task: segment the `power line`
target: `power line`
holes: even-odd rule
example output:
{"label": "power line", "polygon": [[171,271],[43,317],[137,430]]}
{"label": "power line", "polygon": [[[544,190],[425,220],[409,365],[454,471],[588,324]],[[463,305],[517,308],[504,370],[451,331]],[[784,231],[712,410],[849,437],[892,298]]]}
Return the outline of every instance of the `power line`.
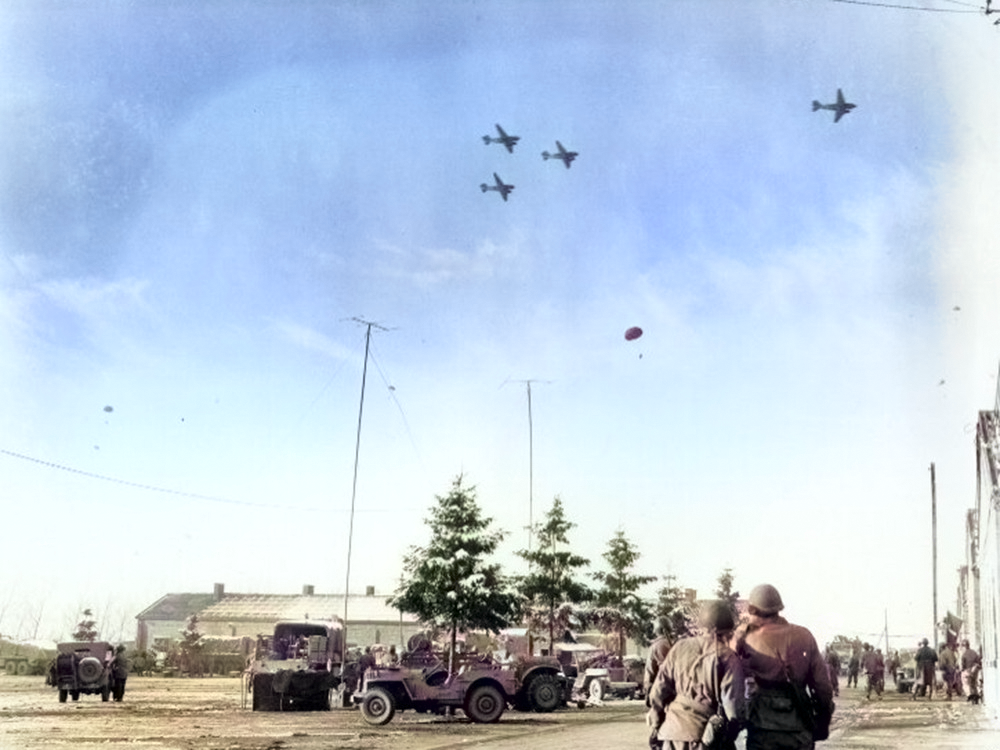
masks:
{"label": "power line", "polygon": [[[300,511],[330,511],[331,509],[325,508],[281,505],[244,501],[161,487],[103,475],[83,470],[0,448],[0,454],[30,462],[42,466],[98,480],[142,490],[218,503],[250,507]],[[378,513],[387,512],[398,513],[401,509],[373,510],[367,511]],[[333,509],[333,512],[347,512],[347,509]]]}
{"label": "power line", "polygon": [[[934,8],[930,7],[877,2],[873,0],[828,0],[831,2],[894,9],[941,13],[955,13],[962,14],[979,13],[983,12],[981,8],[974,8],[970,5],[966,6],[970,9],[965,10],[946,8]],[[965,5],[965,3],[955,3]]]}

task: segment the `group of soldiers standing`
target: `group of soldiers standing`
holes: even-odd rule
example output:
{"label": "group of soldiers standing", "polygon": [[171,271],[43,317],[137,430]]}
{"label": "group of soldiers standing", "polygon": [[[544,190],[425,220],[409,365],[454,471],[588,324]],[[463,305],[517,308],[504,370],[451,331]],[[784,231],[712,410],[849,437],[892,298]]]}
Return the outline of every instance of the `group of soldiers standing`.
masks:
{"label": "group of soldiers standing", "polygon": [[[981,659],[978,653],[970,647],[968,639],[961,642],[962,650],[960,655],[951,641],[941,644],[938,651],[929,646],[928,639],[923,638],[914,656],[915,678],[910,692],[912,699],[926,696],[931,699],[937,683],[936,670],[941,669],[941,685],[948,701],[954,696],[967,696],[967,701],[979,702],[979,680],[981,669]],[[874,649],[869,643],[864,643],[860,652],[855,650],[848,663],[847,674],[847,686],[858,687],[859,672],[863,671],[866,677],[866,698],[871,700],[872,692],[881,700],[885,682],[885,675],[887,671],[898,689],[901,663],[899,652],[895,651],[885,660],[880,649]],[[841,663],[840,657],[833,648],[827,647],[826,658],[835,695],[839,694],[838,679]]]}
{"label": "group of soldiers standing", "polygon": [[701,635],[680,639],[674,644],[664,637],[654,642],[646,668],[647,722],[651,730],[649,745],[656,750],[695,750],[699,748],[734,748],[737,735],[745,729],[747,750],[812,749],[816,741],[827,739],[833,711],[833,689],[825,660],[810,630],[790,623],[779,614],[784,607],[779,591],[767,583],[754,587],[749,596],[749,622],[737,628],[733,611],[726,601],[713,602],[704,607],[700,619]]}

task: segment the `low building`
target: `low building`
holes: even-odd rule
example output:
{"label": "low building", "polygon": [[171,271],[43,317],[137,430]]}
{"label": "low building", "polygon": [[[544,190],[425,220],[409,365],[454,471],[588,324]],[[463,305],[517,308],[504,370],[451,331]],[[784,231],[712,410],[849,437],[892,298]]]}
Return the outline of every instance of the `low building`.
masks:
{"label": "low building", "polygon": [[216,583],[213,593],[167,594],[137,615],[137,647],[141,649],[165,647],[169,641],[177,642],[192,615],[197,615],[198,629],[203,635],[234,638],[249,637],[271,633],[276,622],[283,620],[324,620],[336,618],[346,621],[347,643],[363,646],[379,643],[404,648],[409,638],[422,629],[415,616],[403,613],[386,603],[387,596],[375,594],[374,587],[369,586],[364,594],[338,594],[316,594],[312,585],[304,585],[301,594],[284,595],[280,594],[226,593],[223,583]]}

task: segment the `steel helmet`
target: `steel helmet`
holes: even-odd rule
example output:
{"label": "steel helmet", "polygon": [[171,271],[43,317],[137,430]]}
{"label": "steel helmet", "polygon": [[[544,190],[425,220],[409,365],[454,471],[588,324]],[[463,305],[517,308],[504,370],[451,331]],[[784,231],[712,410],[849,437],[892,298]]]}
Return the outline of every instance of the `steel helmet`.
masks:
{"label": "steel helmet", "polygon": [[702,627],[711,630],[720,631],[733,630],[735,627],[735,622],[732,610],[726,601],[719,600],[715,600],[706,603],[702,608],[699,620]]}
{"label": "steel helmet", "polygon": [[775,614],[784,608],[784,606],[780,595],[776,588],[769,584],[760,584],[752,589],[748,597],[749,604],[762,614],[767,615]]}

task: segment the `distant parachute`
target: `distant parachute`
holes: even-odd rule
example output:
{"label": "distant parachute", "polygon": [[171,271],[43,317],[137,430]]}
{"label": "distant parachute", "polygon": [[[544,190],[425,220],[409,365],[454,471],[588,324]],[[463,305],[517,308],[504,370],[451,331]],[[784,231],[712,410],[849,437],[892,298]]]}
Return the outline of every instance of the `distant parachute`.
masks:
{"label": "distant parachute", "polygon": [[624,336],[627,341],[632,341],[637,339],[641,337],[643,333],[642,329],[638,327],[632,327],[627,329]]}
{"label": "distant parachute", "polygon": [[106,405],[103,410],[107,413],[109,413],[113,412],[113,407],[110,405]]}

